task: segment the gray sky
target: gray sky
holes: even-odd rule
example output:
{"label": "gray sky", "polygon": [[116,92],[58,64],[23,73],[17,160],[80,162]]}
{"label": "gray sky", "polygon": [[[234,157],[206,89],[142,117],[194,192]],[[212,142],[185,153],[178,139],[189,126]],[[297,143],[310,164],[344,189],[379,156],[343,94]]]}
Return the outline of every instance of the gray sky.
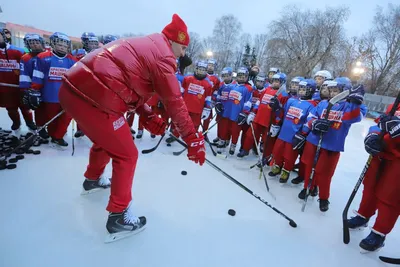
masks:
{"label": "gray sky", "polygon": [[[179,14],[187,24],[190,31],[198,32],[202,37],[211,35],[215,20],[225,14],[233,14],[242,22],[243,31],[251,34],[264,33],[269,22],[279,17],[283,7],[288,4],[296,4],[305,8],[316,8],[323,9],[331,2],[330,6],[348,6],[351,11],[350,17],[345,25],[348,36],[358,35],[366,31],[372,24],[372,20],[378,4],[386,8],[388,3],[397,1],[377,0],[337,0],[333,1],[321,0],[294,1],[282,0],[274,2],[263,0],[238,1],[214,0],[205,0],[201,1],[183,0],[147,0],[143,1],[125,0],[104,1],[100,0],[71,0],[67,1],[33,0],[2,0],[0,4],[3,11],[0,15],[0,22],[11,22],[24,25],[31,25],[37,28],[50,31],[59,31],[71,36],[79,37],[85,31],[93,32],[98,35],[111,33],[120,34],[130,32],[147,34],[161,31],[165,25],[169,23],[173,13]],[[36,10],[32,12],[24,12],[24,9],[32,9]]]}

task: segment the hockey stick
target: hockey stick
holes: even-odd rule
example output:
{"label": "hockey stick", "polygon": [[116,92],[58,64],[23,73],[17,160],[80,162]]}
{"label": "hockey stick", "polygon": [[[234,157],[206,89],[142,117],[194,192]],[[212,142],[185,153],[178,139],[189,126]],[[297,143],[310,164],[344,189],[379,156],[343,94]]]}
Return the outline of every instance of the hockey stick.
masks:
{"label": "hockey stick", "polygon": [[[146,149],[142,150],[142,154],[148,154],[153,152],[158,148],[162,141],[165,136],[165,132],[161,137],[156,145],[157,146],[152,147],[154,148]],[[167,126],[167,130],[171,124],[170,122]]]}
{"label": "hockey stick", "polygon": [[[250,128],[251,126],[252,133],[254,140],[255,145],[258,153],[260,162],[262,162],[262,156],[259,149],[257,142],[253,125],[253,123],[250,123]],[[263,166],[261,166],[260,171],[260,175],[262,172],[262,175],[264,179],[265,185],[269,194],[276,200],[275,194],[274,196],[270,191],[270,190],[263,168]]]}
{"label": "hockey stick", "polygon": [[[367,161],[357,182],[353,190],[353,191],[348,200],[342,214],[343,228],[343,242],[347,245],[350,241],[350,235],[349,228],[347,222],[348,215],[348,211],[353,200],[360,186],[364,179],[366,173],[369,168],[369,167],[374,156],[370,155]],[[399,93],[396,98],[391,110],[390,109],[389,116],[393,116],[395,113],[400,103],[400,93]],[[378,137],[379,142],[381,142],[385,133],[386,132],[382,131],[381,132]]]}
{"label": "hockey stick", "polygon": [[4,83],[0,83],[0,86],[10,87],[15,88],[20,88],[20,86],[19,85]]}
{"label": "hockey stick", "polygon": [[[315,173],[315,169],[318,161],[323,138],[323,133],[321,133],[319,139],[316,151],[314,158],[312,169],[309,179],[307,187],[306,193],[302,207],[301,211],[304,213],[307,202],[307,200],[310,194],[311,184],[312,186],[313,178]],[[329,118],[329,114],[331,109],[335,104],[341,100],[345,99],[349,94],[351,92],[348,90],[346,90],[330,99],[324,115],[324,119],[326,120]]]}
{"label": "hockey stick", "polygon": [[383,256],[379,256],[379,259],[384,262],[387,263],[391,264],[400,265],[400,258],[392,258]]}
{"label": "hockey stick", "polygon": [[26,139],[17,146],[14,149],[4,156],[1,157],[0,160],[4,160],[5,159],[14,153],[20,148],[22,147],[39,134],[40,131],[46,127],[57,118],[62,115],[65,111],[63,110],[56,115],[50,120],[42,126],[35,130],[31,136]]}
{"label": "hockey stick", "polygon": [[[292,219],[270,204],[252,191],[247,187],[238,181],[213,163],[207,159],[205,159],[205,162],[213,168],[219,172],[231,181],[237,185],[245,191],[266,205],[284,218],[289,221],[289,225],[294,228],[298,227],[297,226],[296,222]],[[182,141],[175,137],[174,137],[178,143],[187,148],[187,145]]]}
{"label": "hockey stick", "polygon": [[75,147],[74,142],[75,124],[75,121],[76,120],[72,119],[72,152],[71,156],[74,156]]}

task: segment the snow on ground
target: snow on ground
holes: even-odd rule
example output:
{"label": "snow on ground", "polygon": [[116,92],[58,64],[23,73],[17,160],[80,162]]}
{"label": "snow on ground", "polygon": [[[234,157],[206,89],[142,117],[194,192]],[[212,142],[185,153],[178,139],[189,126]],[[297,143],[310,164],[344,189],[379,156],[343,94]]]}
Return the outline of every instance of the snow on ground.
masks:
{"label": "snow on ground", "polygon": [[[27,155],[25,159],[17,163],[17,169],[0,171],[0,199],[2,215],[0,222],[0,266],[10,267],[39,266],[114,266],[173,267],[250,266],[254,267],[273,266],[323,266],[327,267],[350,266],[387,266],[379,261],[378,255],[399,256],[400,230],[398,224],[387,239],[386,246],[379,253],[360,254],[358,243],[369,233],[369,229],[362,232],[352,232],[350,245],[342,244],[342,228],[341,213],[366,161],[367,155],[363,148],[363,139],[372,121],[366,120],[352,127],[346,142],[346,152],[342,154],[331,187],[330,210],[326,213],[320,213],[317,198],[310,198],[305,213],[301,212],[301,202],[296,198],[302,186],[282,185],[274,178],[268,180],[272,191],[277,197],[276,201],[267,194],[263,180],[258,179],[259,170],[247,168],[258,160],[254,154],[243,160],[232,158],[224,160],[207,155],[210,160],[298,223],[298,228],[291,228],[285,219],[236,185],[208,165],[200,167],[187,160],[185,153],[178,157],[171,154],[182,149],[178,143],[169,148],[164,143],[152,154],[140,155],[132,190],[136,215],[145,215],[148,220],[147,229],[139,234],[110,244],[104,243],[107,214],[105,210],[109,196],[109,191],[84,196],[80,195],[84,172],[87,164],[90,141],[85,138],[75,141],[75,155],[71,157],[71,147],[65,151],[57,151],[45,145],[40,146],[41,155]],[[146,132],[143,139],[135,142],[139,150],[153,147],[160,137],[152,140]],[[10,126],[6,110],[0,109],[0,127],[7,130]],[[350,209],[357,209],[361,196],[361,188]],[[232,217],[227,214],[228,209],[236,209],[236,216]],[[65,138],[71,145],[71,128]],[[212,140],[216,135],[215,127],[209,135]],[[106,174],[111,175],[111,164],[106,169]],[[182,170],[188,171],[187,176],[180,175]]]}

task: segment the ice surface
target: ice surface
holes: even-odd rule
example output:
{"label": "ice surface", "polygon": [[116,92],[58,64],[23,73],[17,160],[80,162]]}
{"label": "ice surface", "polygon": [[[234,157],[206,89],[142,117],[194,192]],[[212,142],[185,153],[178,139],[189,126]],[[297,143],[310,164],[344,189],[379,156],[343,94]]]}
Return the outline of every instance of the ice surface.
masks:
{"label": "ice surface", "polygon": [[[342,228],[341,213],[367,159],[367,155],[363,148],[363,138],[373,121],[366,120],[353,126],[347,139],[345,151],[341,156],[331,187],[330,210],[324,214],[319,211],[317,198],[310,198],[305,212],[301,213],[301,204],[297,197],[302,185],[294,186],[289,183],[283,186],[275,179],[268,179],[271,189],[277,197],[276,202],[267,194],[263,180],[258,180],[258,170],[247,168],[258,160],[253,154],[243,161],[232,157],[224,160],[207,155],[210,160],[297,222],[298,228],[291,228],[285,219],[207,165],[200,167],[187,160],[185,152],[178,158],[171,153],[182,149],[178,143],[168,147],[164,143],[152,154],[140,155],[132,191],[137,215],[145,215],[148,220],[147,229],[139,234],[110,244],[104,244],[107,201],[109,197],[109,190],[85,196],[80,195],[84,172],[87,164],[90,142],[86,138],[77,140],[75,155],[71,157],[71,146],[64,152],[54,150],[46,145],[40,146],[41,156],[27,155],[25,159],[17,163],[17,169],[0,171],[1,184],[0,189],[1,216],[0,223],[0,266],[10,267],[39,266],[97,266],[174,267],[249,266],[253,267],[276,266],[338,267],[351,266],[386,266],[378,260],[378,255],[399,256],[400,230],[398,225],[387,238],[386,246],[378,253],[360,255],[358,243],[369,233],[369,229],[351,233],[351,243],[347,245],[342,244]],[[154,147],[159,137],[152,139],[147,131],[141,140],[135,140],[139,150]],[[7,130],[11,125],[5,109],[0,109],[0,127]],[[361,188],[350,209],[357,209],[361,196]],[[227,214],[228,209],[236,209],[236,216],[232,217]],[[65,140],[71,144],[71,128]],[[211,140],[216,136],[215,127],[209,135]],[[111,165],[106,168],[106,174],[111,175]],[[187,176],[180,175],[182,170],[188,171]]]}

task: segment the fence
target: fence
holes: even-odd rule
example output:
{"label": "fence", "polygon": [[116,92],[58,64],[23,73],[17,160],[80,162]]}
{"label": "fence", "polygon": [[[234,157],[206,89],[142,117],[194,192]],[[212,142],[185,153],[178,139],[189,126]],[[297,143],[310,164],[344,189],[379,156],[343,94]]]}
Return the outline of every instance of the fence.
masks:
{"label": "fence", "polygon": [[394,103],[395,99],[394,97],[385,96],[373,94],[366,93],[364,97],[364,104],[369,108],[367,109],[371,112],[375,112],[382,113],[386,111],[388,106],[389,105],[393,103]]}

